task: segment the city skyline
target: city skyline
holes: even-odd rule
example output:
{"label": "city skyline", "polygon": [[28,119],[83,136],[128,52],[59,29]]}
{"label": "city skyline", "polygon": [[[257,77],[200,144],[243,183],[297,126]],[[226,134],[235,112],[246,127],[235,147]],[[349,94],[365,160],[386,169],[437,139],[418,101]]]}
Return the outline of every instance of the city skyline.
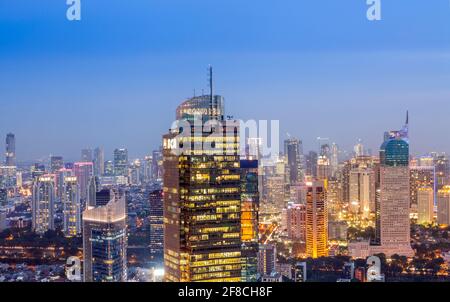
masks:
{"label": "city skyline", "polygon": [[[315,3],[308,1],[288,1],[281,6],[266,1],[250,2],[239,6],[237,1],[217,1],[213,5],[205,1],[191,3],[175,0],[167,3],[138,1],[125,6],[116,1],[83,2],[83,18],[77,25],[65,20],[65,3],[45,0],[38,5],[27,5],[23,0],[0,4],[0,62],[4,68],[0,72],[0,98],[5,114],[0,122],[0,138],[11,132],[17,136],[17,157],[19,161],[34,160],[52,155],[62,155],[68,160],[78,160],[81,148],[104,146],[106,158],[110,158],[115,148],[128,148],[131,159],[149,154],[161,144],[160,134],[167,131],[174,119],[172,108],[193,95],[207,90],[206,67],[210,63],[216,68],[216,92],[226,98],[227,110],[243,120],[280,120],[280,143],[289,134],[303,141],[305,152],[317,149],[316,136],[327,137],[349,152],[360,138],[375,155],[381,145],[383,132],[396,126],[406,110],[411,112],[411,153],[419,155],[433,151],[450,153],[450,143],[443,139],[449,126],[446,114],[450,90],[447,84],[450,78],[449,52],[450,46],[450,8],[446,0],[425,6],[405,0],[383,3],[383,21],[372,23],[365,18],[366,1],[350,1],[344,4],[326,0]],[[174,19],[182,22],[174,25],[170,21]],[[0,148],[5,149],[2,138]]]}

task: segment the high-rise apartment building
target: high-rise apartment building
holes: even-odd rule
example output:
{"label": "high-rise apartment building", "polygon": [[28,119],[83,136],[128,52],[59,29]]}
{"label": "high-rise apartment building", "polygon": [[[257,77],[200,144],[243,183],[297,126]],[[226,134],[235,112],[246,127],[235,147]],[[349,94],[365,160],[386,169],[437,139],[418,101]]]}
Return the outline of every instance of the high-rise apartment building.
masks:
{"label": "high-rise apartment building", "polygon": [[427,225],[433,223],[434,209],[434,191],[433,187],[428,187],[424,186],[426,187],[421,187],[417,189],[417,204],[418,216],[417,223]]}
{"label": "high-rise apartment building", "polygon": [[62,200],[63,206],[63,218],[64,228],[63,230],[66,237],[73,237],[81,234],[81,210],[80,189],[77,178],[74,176],[65,176],[64,179]]}
{"label": "high-rise apartment building", "polygon": [[292,240],[297,241],[306,242],[306,204],[289,204],[286,210],[286,218],[287,232],[288,238]]}
{"label": "high-rise apartment building", "polygon": [[39,234],[43,234],[49,230],[55,230],[54,215],[56,195],[56,178],[54,174],[49,174],[40,176],[35,180],[33,185],[32,208],[32,228],[35,232]]}
{"label": "high-rise apartment building", "polygon": [[361,218],[369,218],[371,213],[375,212],[375,193],[376,189],[375,184],[375,175],[374,171],[370,168],[355,168],[350,171],[350,211],[354,213],[359,214]]}

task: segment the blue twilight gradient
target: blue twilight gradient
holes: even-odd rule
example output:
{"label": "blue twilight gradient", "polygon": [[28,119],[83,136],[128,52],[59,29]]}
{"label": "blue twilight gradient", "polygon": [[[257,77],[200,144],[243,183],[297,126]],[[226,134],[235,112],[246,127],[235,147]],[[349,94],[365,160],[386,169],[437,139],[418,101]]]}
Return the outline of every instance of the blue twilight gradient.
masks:
{"label": "blue twilight gradient", "polygon": [[160,143],[161,136],[171,124],[176,106],[185,98],[206,87],[206,66],[211,63],[215,66],[217,92],[225,96],[227,113],[243,119],[279,119],[283,130],[304,140],[306,150],[316,148],[315,136],[329,137],[349,151],[359,137],[374,151],[381,145],[384,130],[401,128],[407,108],[411,112],[411,152],[450,151],[450,0],[382,0],[382,22],[366,21],[366,0],[82,0],[82,22],[67,22],[65,0],[0,0],[0,148],[4,148],[4,138],[7,132],[15,132],[17,139],[18,160],[40,158],[52,153],[64,155],[70,159],[78,159],[81,147],[103,145],[109,158],[114,147],[128,147],[132,157],[147,154]]}

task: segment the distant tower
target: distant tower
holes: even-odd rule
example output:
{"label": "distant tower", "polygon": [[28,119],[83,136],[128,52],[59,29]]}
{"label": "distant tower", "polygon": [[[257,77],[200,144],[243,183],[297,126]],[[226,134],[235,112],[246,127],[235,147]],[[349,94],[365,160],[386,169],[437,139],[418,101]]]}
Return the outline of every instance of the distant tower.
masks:
{"label": "distant tower", "polygon": [[104,166],[104,153],[103,148],[102,148],[99,147],[94,150],[94,156],[93,160],[94,166],[94,175],[97,176],[103,176],[105,171]]}
{"label": "distant tower", "polygon": [[80,189],[76,176],[69,176],[64,178],[64,189],[62,203],[63,201],[64,227],[64,233],[66,237],[72,237],[76,236],[81,233],[81,212]]}
{"label": "distant tower", "polygon": [[114,172],[115,176],[128,176],[128,150],[126,149],[115,149],[114,152]]}
{"label": "distant tower", "polygon": [[43,234],[49,230],[55,230],[54,219],[54,214],[56,195],[56,175],[51,174],[39,176],[34,182],[33,188],[32,205],[32,227],[35,232],[39,234]]}
{"label": "distant tower", "polygon": [[287,162],[289,169],[289,184],[295,184],[299,182],[303,181],[303,166],[302,162],[303,158],[303,153],[302,142],[295,138],[290,138],[284,141],[284,153],[287,158]]}
{"label": "distant tower", "polygon": [[6,166],[15,166],[16,164],[16,148],[15,135],[11,133],[8,133],[6,137],[6,158],[5,162]]}
{"label": "distant tower", "polygon": [[84,162],[92,162],[93,160],[93,158],[92,149],[83,149],[81,152],[81,161]]}

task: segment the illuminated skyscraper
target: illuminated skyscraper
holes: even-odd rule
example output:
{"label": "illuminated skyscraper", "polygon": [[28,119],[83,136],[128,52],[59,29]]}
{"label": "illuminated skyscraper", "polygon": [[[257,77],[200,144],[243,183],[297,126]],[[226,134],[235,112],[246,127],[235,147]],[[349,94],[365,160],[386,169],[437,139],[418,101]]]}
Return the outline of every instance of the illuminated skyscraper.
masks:
{"label": "illuminated skyscraper", "polygon": [[63,201],[64,227],[64,233],[66,237],[72,237],[76,236],[81,233],[81,209],[80,190],[76,176],[69,176],[64,178],[64,186],[63,196],[62,203]]}
{"label": "illuminated skyscraper", "polygon": [[411,208],[415,210],[418,206],[418,189],[424,187],[429,187],[433,189],[433,192],[435,192],[435,183],[436,185],[435,178],[436,178],[435,171],[435,166],[410,166],[410,192]]}
{"label": "illuminated skyscraper", "polygon": [[55,230],[54,219],[54,214],[56,195],[56,182],[55,175],[51,174],[47,174],[38,177],[34,182],[33,188],[32,205],[32,227],[35,232],[39,234],[43,234],[49,230]]}
{"label": "illuminated skyscraper", "polygon": [[409,159],[409,144],[407,138],[407,128],[407,124],[401,131],[391,131],[392,135],[382,145],[380,149],[380,210],[381,252],[389,256],[396,254],[408,256],[412,256],[414,253],[410,245],[410,182]]}
{"label": "illuminated skyscraper", "polygon": [[417,224],[429,224],[433,222],[434,206],[434,189],[431,187],[421,187],[417,189],[417,203],[418,215]]}
{"label": "illuminated skyscraper", "polygon": [[306,251],[308,256],[314,258],[324,257],[328,256],[328,213],[326,199],[326,190],[324,181],[314,181],[307,184],[308,187],[306,209]]}
{"label": "illuminated skyscraper", "polygon": [[450,186],[444,186],[443,188],[438,191],[437,206],[437,223],[441,226],[449,226],[450,224]]}
{"label": "illuminated skyscraper", "polygon": [[114,152],[114,175],[117,176],[122,176],[127,177],[128,175],[128,153],[127,149],[115,149]]}
{"label": "illuminated skyscraper", "polygon": [[15,166],[16,164],[16,146],[15,135],[11,133],[8,133],[6,137],[6,150],[5,157],[6,155],[5,165],[8,166]]}
{"label": "illuminated skyscraper", "polygon": [[154,191],[149,194],[149,203],[150,211],[149,215],[150,235],[150,241],[149,246],[151,255],[155,257],[162,256],[164,247],[164,230],[163,207],[163,191],[159,189]]}
{"label": "illuminated skyscraper", "polygon": [[434,163],[436,174],[436,180],[437,190],[441,189],[445,186],[450,185],[450,162],[448,156],[445,154],[435,154],[434,159]]}
{"label": "illuminated skyscraper", "polygon": [[241,167],[241,229],[242,251],[242,282],[257,282],[257,258],[259,245],[258,228],[259,197],[258,182],[258,160],[246,159],[242,159],[240,163]]}
{"label": "illuminated skyscraper", "polygon": [[[239,125],[237,121],[223,119],[223,98],[212,94],[188,99],[177,108],[178,125],[163,137],[164,173],[164,241],[165,281],[196,282],[200,281],[223,282],[241,282],[241,186],[239,132]],[[219,135],[214,135],[213,128],[223,130]],[[203,127],[203,122],[207,122],[214,127]]]}
{"label": "illuminated skyscraper", "polygon": [[84,279],[85,282],[122,282],[127,281],[127,252],[126,210],[125,195],[118,197],[115,195],[106,206],[90,207],[83,212],[83,231]]}
{"label": "illuminated skyscraper", "polygon": [[331,176],[331,169],[330,160],[326,155],[322,155],[318,157],[317,162],[317,179],[321,180],[325,180],[330,178]]}

